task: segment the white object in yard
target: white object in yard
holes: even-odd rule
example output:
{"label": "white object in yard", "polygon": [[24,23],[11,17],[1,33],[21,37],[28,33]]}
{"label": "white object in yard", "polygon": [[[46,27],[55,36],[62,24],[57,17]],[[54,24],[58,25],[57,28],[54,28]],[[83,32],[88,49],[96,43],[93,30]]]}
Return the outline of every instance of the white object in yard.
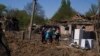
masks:
{"label": "white object in yard", "polygon": [[83,49],[85,49],[85,40],[87,39],[82,39],[81,42],[81,46],[79,46]]}
{"label": "white object in yard", "polygon": [[73,33],[72,32],[72,25],[70,24],[68,25],[69,29],[69,34]]}
{"label": "white object in yard", "polygon": [[78,39],[83,38],[83,30],[81,29],[75,29],[74,35],[74,39]]}
{"label": "white object in yard", "polygon": [[76,44],[79,45],[80,45],[81,40],[83,37],[83,30],[81,29],[75,29],[74,36],[74,42],[78,43]]}
{"label": "white object in yard", "polygon": [[72,43],[69,45],[71,47],[76,44]]}
{"label": "white object in yard", "polygon": [[63,40],[68,40],[68,38],[63,38]]}
{"label": "white object in yard", "polygon": [[79,44],[80,40],[78,39],[74,39],[74,44],[76,42],[78,46],[80,43]]}
{"label": "white object in yard", "polygon": [[81,42],[81,48],[84,49],[89,49],[93,48],[93,39],[82,39]]}

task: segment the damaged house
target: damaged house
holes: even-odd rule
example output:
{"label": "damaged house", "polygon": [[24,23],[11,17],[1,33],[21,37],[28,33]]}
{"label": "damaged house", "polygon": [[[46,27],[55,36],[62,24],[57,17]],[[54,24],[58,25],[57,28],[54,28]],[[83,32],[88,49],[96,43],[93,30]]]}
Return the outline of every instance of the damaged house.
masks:
{"label": "damaged house", "polygon": [[[70,42],[75,42],[83,48],[85,48],[85,44],[86,46],[85,42],[89,42],[88,43],[92,49],[93,47],[93,42],[92,44],[93,40],[96,40],[95,29],[95,27],[94,22],[84,18],[84,17],[76,15],[77,16],[75,16],[70,20],[57,21],[56,23],[59,25],[60,29],[61,35],[70,35],[72,41]],[[81,31],[81,29],[82,29],[82,30]],[[81,35],[81,36],[80,37],[80,35]]]}

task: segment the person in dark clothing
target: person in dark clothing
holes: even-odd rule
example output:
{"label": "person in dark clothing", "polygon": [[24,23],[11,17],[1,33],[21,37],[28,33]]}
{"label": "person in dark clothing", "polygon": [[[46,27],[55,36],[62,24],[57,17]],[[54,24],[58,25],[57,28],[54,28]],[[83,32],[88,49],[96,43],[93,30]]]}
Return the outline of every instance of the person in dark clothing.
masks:
{"label": "person in dark clothing", "polygon": [[19,23],[18,19],[15,18],[17,17],[13,17],[12,19],[13,25],[12,23],[13,27],[14,32],[15,31],[19,31]]}
{"label": "person in dark clothing", "polygon": [[15,18],[17,17],[8,17],[6,21],[5,22],[5,30],[8,31],[19,31],[19,23],[18,19]]}
{"label": "person in dark clothing", "polygon": [[13,23],[11,19],[9,17],[5,22],[5,30],[8,31],[12,31],[13,25],[12,26]]}
{"label": "person in dark clothing", "polygon": [[50,36],[49,40],[51,44],[53,40],[52,36],[53,38],[53,30],[54,29],[50,28],[49,38]]}
{"label": "person in dark clothing", "polygon": [[3,43],[2,39],[5,37],[4,34],[2,27],[2,23],[0,23],[0,43],[5,49],[8,56],[11,56],[9,48]]}
{"label": "person in dark clothing", "polygon": [[46,43],[50,44],[48,42],[50,38],[50,28],[47,28],[46,32],[45,33],[45,37]]}
{"label": "person in dark clothing", "polygon": [[43,26],[41,34],[42,36],[42,43],[43,43],[47,42],[45,40],[45,34],[46,30]]}

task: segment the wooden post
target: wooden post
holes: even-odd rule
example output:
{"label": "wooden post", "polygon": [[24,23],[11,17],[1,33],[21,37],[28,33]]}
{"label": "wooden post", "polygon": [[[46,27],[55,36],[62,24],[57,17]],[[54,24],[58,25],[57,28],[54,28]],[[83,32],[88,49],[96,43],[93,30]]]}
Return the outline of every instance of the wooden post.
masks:
{"label": "wooden post", "polygon": [[31,18],[29,27],[28,31],[29,29],[29,36],[28,36],[31,41],[31,37],[32,29],[33,22],[35,11],[36,0],[33,0],[32,3],[33,3],[32,8]]}

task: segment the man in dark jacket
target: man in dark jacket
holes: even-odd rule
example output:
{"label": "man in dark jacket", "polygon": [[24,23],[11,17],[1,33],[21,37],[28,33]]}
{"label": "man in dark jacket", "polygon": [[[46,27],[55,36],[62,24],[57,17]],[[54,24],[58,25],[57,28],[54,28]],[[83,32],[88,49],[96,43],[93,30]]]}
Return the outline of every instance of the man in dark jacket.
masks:
{"label": "man in dark jacket", "polygon": [[3,42],[4,36],[5,38],[4,33],[2,27],[2,23],[0,23],[0,43],[5,49],[8,56],[12,56],[10,55],[10,51],[8,47],[6,45],[8,44],[5,45]]}
{"label": "man in dark jacket", "polygon": [[45,40],[45,34],[46,30],[45,27],[43,27],[41,32],[42,38],[42,43],[43,43],[47,42]]}

